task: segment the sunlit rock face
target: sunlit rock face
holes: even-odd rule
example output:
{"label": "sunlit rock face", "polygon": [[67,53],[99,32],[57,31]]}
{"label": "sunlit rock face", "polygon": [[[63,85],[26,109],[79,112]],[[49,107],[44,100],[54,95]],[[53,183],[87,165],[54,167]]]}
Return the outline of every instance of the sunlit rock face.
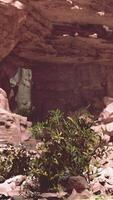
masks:
{"label": "sunlit rock face", "polygon": [[91,0],[68,0],[45,0],[31,0],[13,1],[1,1],[0,6],[1,11],[0,14],[0,20],[2,23],[0,26],[2,46],[0,44],[0,86],[8,92],[8,96],[10,96],[10,86],[9,79],[16,75],[18,68],[30,68],[32,71],[32,103],[35,108],[36,118],[42,118],[47,114],[48,110],[59,108],[67,112],[70,110],[74,110],[82,106],[92,104],[95,110],[101,109],[101,99],[105,96],[109,96],[113,97],[113,62],[112,58],[113,46],[112,42],[113,40],[113,4],[112,0],[105,1]]}
{"label": "sunlit rock face", "polygon": [[9,108],[9,105],[6,92],[2,89],[0,87],[0,144],[7,143],[15,145],[18,145],[26,141],[26,140],[30,139],[31,135],[29,128],[31,127],[31,123],[27,121],[27,117],[24,117],[11,112]]}
{"label": "sunlit rock face", "polygon": [[[12,100],[12,103],[11,108],[16,112],[28,112],[30,111],[32,106],[31,99],[31,95],[32,79],[32,73],[31,69],[18,68],[18,69],[17,73],[10,79],[11,92],[10,90],[10,103]],[[15,101],[15,106],[14,104]]]}

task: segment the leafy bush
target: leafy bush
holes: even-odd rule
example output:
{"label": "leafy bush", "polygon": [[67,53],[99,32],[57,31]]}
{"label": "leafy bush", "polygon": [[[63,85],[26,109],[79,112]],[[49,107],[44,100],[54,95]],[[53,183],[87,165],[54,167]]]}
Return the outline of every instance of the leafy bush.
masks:
{"label": "leafy bush", "polygon": [[60,179],[65,176],[76,175],[82,175],[84,171],[88,169],[90,161],[92,157],[100,146],[102,142],[101,137],[97,134],[91,129],[92,121],[88,120],[87,115],[82,116],[78,113],[71,116],[64,117],[63,113],[58,110],[54,111],[51,111],[48,119],[44,122],[40,123],[39,122],[31,129],[36,138],[42,140],[42,145],[38,147],[38,151],[41,150],[41,155],[36,161],[36,158],[32,168],[36,170],[35,175],[39,176],[39,177],[43,187],[45,182],[46,184],[51,186],[51,187],[55,186],[56,187]]}
{"label": "leafy bush", "polygon": [[10,178],[12,176],[22,174],[27,174],[29,172],[30,160],[30,154],[28,154],[26,150],[22,147],[17,148],[13,146],[9,145],[11,146],[8,146],[0,151],[0,174],[6,178]]}

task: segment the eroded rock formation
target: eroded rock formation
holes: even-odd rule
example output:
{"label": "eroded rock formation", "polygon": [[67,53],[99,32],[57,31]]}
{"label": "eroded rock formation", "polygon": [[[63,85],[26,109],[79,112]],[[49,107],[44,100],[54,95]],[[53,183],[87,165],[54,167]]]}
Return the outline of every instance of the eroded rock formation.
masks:
{"label": "eroded rock formation", "polygon": [[14,111],[17,112],[21,113],[27,111],[25,112],[29,112],[32,108],[31,95],[32,79],[32,73],[31,69],[19,68],[18,68],[17,72],[14,77],[11,78],[10,81],[11,88],[10,93],[9,100],[10,98],[10,104],[12,101],[12,105],[11,106]]}
{"label": "eroded rock formation", "polygon": [[0,83],[1,87],[8,91],[8,95],[10,96],[10,85],[8,81],[17,71],[18,67],[31,68],[33,77],[32,78],[33,85],[32,94],[32,103],[35,107],[36,113],[39,113],[39,118],[43,118],[47,113],[47,111],[58,107],[66,111],[73,110],[83,105],[92,104],[95,110],[102,108],[101,100],[105,95],[113,97],[113,63],[112,59],[113,43],[113,26],[112,22],[113,18],[113,4],[112,0],[105,1],[105,0],[100,1],[96,0],[95,1],[89,0],[74,0],[70,1],[66,0],[48,0],[44,1],[40,0],[36,1],[34,0],[11,1],[8,3],[2,0],[0,4],[0,11],[1,9],[0,18],[1,23],[0,32],[0,37],[2,42],[0,45],[0,61],[1,59],[0,68]]}
{"label": "eroded rock formation", "polygon": [[29,139],[31,136],[29,129],[31,127],[31,123],[27,121],[27,117],[24,117],[11,112],[9,108],[8,100],[5,91],[0,88],[0,142],[1,144],[6,143],[12,144],[14,145],[18,145]]}

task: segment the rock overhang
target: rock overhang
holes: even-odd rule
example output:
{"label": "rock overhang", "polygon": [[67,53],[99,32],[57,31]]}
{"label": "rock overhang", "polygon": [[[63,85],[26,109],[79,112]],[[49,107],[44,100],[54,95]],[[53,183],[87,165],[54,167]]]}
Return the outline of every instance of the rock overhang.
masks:
{"label": "rock overhang", "polygon": [[[19,29],[14,23],[15,31],[19,37],[16,37],[17,41],[15,39],[15,34],[12,41],[13,41],[12,48],[6,47],[5,52],[2,56],[4,59],[1,63],[1,70],[5,70],[10,78],[16,71],[18,67],[31,68],[33,72],[33,82],[37,88],[36,92],[38,96],[36,99],[36,103],[40,108],[40,112],[43,112],[42,105],[46,104],[44,109],[46,110],[56,107],[52,105],[55,104],[65,109],[68,107],[74,107],[83,100],[87,103],[89,102],[88,97],[92,96],[92,100],[95,95],[99,97],[105,95],[112,95],[112,70],[113,32],[113,23],[112,25],[113,15],[112,9],[113,7],[113,3],[109,0],[106,6],[105,1],[100,2],[96,1],[72,1],[72,6],[69,2],[56,0],[54,2],[50,0],[46,1],[21,1],[26,5],[26,10],[22,11],[22,12],[25,17]],[[60,88],[64,85],[66,85],[67,89],[67,95],[62,92],[62,96]],[[58,74],[57,75],[52,83],[50,72],[48,75],[47,70],[52,73]],[[49,84],[50,88],[45,87],[41,92],[38,85],[45,85]],[[66,72],[69,75],[74,68],[74,76],[65,76]],[[69,92],[73,100],[72,102],[67,98]],[[60,82],[59,77],[64,77],[64,83]],[[54,95],[57,100],[50,100]],[[41,79],[41,78],[45,72],[47,76]],[[70,81],[73,86],[70,92]],[[81,83],[79,85],[75,80],[77,75],[77,81]],[[69,82],[69,87],[68,89],[67,82]],[[75,99],[76,95],[79,100]],[[58,94],[56,98],[55,92]],[[57,91],[59,86],[59,92]],[[81,89],[82,86],[85,89]],[[64,86],[64,91],[66,90]]]}

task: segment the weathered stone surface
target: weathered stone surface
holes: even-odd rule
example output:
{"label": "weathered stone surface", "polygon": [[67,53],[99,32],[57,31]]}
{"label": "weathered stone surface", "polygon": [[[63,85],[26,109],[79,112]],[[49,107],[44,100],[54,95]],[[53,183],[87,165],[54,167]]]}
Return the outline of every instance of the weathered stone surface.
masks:
{"label": "weathered stone surface", "polygon": [[108,142],[111,141],[112,143],[113,139],[113,98],[108,97],[104,97],[103,101],[104,101],[105,108],[103,110],[100,114],[98,120],[99,123],[95,124],[97,125],[92,126],[92,129],[94,129],[94,131],[98,132],[102,136],[104,141]]}
{"label": "weathered stone surface", "polygon": [[22,182],[26,180],[26,176],[19,175],[17,176],[16,176],[12,178],[8,179],[3,183],[0,184],[0,194],[2,194],[6,196],[12,196],[12,197],[16,195],[17,195],[19,196],[21,192],[21,186]]}
{"label": "weathered stone surface", "polygon": [[88,184],[86,180],[83,176],[71,176],[70,178],[69,176],[68,184],[67,182],[68,186],[67,184],[68,190],[72,191],[74,188],[77,192],[81,192],[84,191],[84,190],[89,188]]}
{"label": "weathered stone surface", "polygon": [[9,105],[6,92],[2,89],[0,87],[0,108],[6,110],[6,111],[10,111],[9,106]]}
{"label": "weathered stone surface", "polygon": [[[0,86],[10,93],[10,86],[7,80],[7,86],[3,81],[10,79],[16,72],[18,67],[32,68],[33,76],[33,84],[32,103],[35,105],[36,113],[39,113],[39,118],[43,118],[48,110],[58,107],[65,111],[74,110],[82,105],[86,105],[90,104],[94,106],[94,111],[102,109],[101,101],[102,97],[107,96],[113,97],[113,63],[112,59],[113,43],[112,45],[113,37],[113,23],[112,25],[113,17],[113,4],[112,0],[108,0],[107,5],[105,0],[101,1],[83,0],[76,1],[72,0],[72,3],[65,0],[48,0],[44,1],[40,0],[37,1],[33,0],[22,0],[23,7],[19,10],[17,1],[1,4],[0,5],[3,12],[5,13],[0,15],[1,16],[0,21],[3,21],[0,29],[1,33],[0,39],[4,42],[0,46],[1,53],[0,56],[1,64]],[[10,20],[6,13],[9,12],[12,23],[14,21],[13,25],[10,25],[9,20]],[[8,36],[6,41],[4,34],[4,28]],[[13,34],[10,30],[14,30]],[[10,39],[10,33],[12,38],[14,39]],[[15,37],[15,35],[19,35],[19,37]],[[6,57],[4,61],[2,57]],[[6,25],[4,21],[4,20],[6,20]]]}
{"label": "weathered stone surface", "polygon": [[15,1],[15,5],[12,0],[8,1],[4,0],[0,0],[0,41],[1,39],[0,48],[0,61],[10,53],[15,47],[20,39],[21,31],[20,33],[22,25],[25,20],[26,16],[24,12],[24,7],[22,3],[21,2],[21,6],[19,8],[16,2],[18,2],[19,1]]}
{"label": "weathered stone surface", "polygon": [[6,94],[1,88],[0,91],[0,143],[8,143],[12,144],[17,145],[24,142],[24,141],[28,140],[31,136],[30,131],[27,129],[31,127],[31,123],[27,121],[27,117],[25,117],[18,115],[14,113],[11,113],[9,109],[9,106]]}
{"label": "weathered stone surface", "polygon": [[113,168],[111,167],[106,167],[105,169],[101,169],[100,173],[98,173],[97,177],[92,181],[90,185],[91,187],[92,192],[95,194],[107,194],[112,193],[113,181]]}
{"label": "weathered stone surface", "polygon": [[[12,102],[12,105],[11,105],[14,111],[17,112],[25,114],[26,111],[26,114],[30,112],[32,104],[31,101],[31,95],[32,79],[32,73],[31,69],[18,68],[18,70],[14,77],[13,76],[10,80],[11,87],[10,96],[10,102]],[[15,101],[15,106],[14,104]]]}

